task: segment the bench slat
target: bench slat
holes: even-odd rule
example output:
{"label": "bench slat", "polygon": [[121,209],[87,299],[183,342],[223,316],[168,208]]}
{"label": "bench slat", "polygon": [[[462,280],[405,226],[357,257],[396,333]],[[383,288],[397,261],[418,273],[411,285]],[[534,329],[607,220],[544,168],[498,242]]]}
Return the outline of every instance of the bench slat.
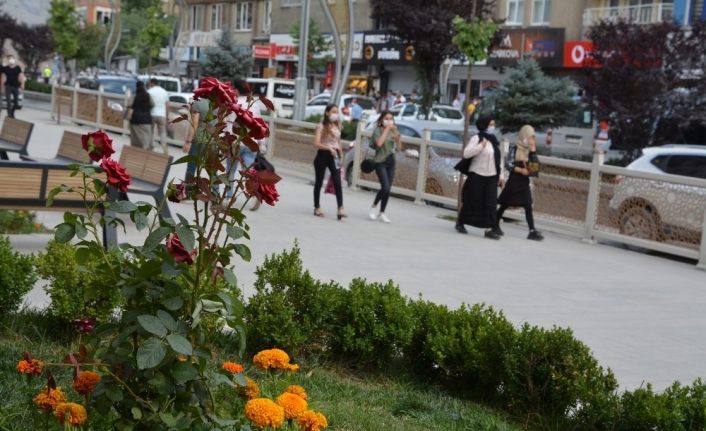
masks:
{"label": "bench slat", "polygon": [[157,185],[162,185],[166,172],[168,172],[170,163],[170,156],[130,146],[123,146],[120,158],[120,164],[125,168],[132,178]]}
{"label": "bench slat", "polygon": [[4,167],[0,169],[0,197],[5,198],[35,198],[40,195],[42,178],[41,177],[41,171],[28,175],[27,169],[18,168]]}
{"label": "bench slat", "polygon": [[27,144],[33,128],[33,123],[12,118],[5,118],[0,134],[0,139],[25,147]]}
{"label": "bench slat", "polygon": [[83,149],[81,139],[81,134],[69,131],[64,131],[62,137],[57,155],[64,158],[74,160],[81,163],[90,163],[90,158],[87,152]]}

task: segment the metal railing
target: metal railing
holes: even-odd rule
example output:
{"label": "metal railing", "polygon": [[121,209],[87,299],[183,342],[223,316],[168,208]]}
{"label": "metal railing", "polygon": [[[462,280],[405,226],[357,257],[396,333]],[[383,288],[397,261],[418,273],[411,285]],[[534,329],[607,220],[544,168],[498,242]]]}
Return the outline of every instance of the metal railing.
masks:
{"label": "metal railing", "polygon": [[590,8],[584,10],[583,15],[583,27],[586,29],[591,26],[602,20],[613,20],[622,19],[641,24],[645,24],[656,23],[673,19],[673,9],[674,5],[671,3],[654,3],[645,5]]}

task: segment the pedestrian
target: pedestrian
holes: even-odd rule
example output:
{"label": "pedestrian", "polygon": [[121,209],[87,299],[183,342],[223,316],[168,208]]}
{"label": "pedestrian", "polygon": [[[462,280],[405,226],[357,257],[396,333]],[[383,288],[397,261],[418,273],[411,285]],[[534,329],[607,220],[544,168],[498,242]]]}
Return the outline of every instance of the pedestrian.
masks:
{"label": "pedestrian", "polygon": [[[380,189],[376,196],[373,204],[369,211],[369,215],[370,219],[374,220],[378,219],[385,223],[390,223],[390,219],[385,214],[392,184],[394,180],[395,166],[395,152],[400,149],[401,138],[399,131],[395,125],[394,118],[391,112],[387,111],[383,111],[379,117],[371,139],[371,145],[375,150],[375,155],[373,159],[375,166],[375,171],[378,177],[380,184]],[[379,213],[376,209],[379,202],[380,208]]]}
{"label": "pedestrian", "polygon": [[153,102],[142,81],[136,82],[136,91],[127,113],[129,119],[130,141],[130,145],[148,150],[152,149],[152,122],[151,111],[153,106]]}
{"label": "pedestrian", "polygon": [[[190,123],[183,148],[184,152],[191,156],[196,156],[200,150],[205,129],[207,124],[206,120],[209,109],[209,100],[206,98],[201,98],[192,103],[190,111],[191,116]],[[189,179],[194,177],[196,173],[196,166],[192,160],[187,163],[185,179]]]}
{"label": "pedestrian", "polygon": [[419,97],[416,89],[413,89],[411,93],[409,99],[410,103],[415,103],[415,104],[419,102]]}
{"label": "pedestrian", "polygon": [[389,90],[387,94],[387,110],[391,109],[395,104],[397,99],[393,92],[394,91]]}
{"label": "pedestrian", "polygon": [[0,75],[5,75],[5,84],[4,88],[5,92],[6,104],[9,118],[15,118],[14,114],[19,104],[18,100],[20,88],[24,90],[24,86],[25,78],[22,70],[20,66],[16,64],[16,60],[13,56],[9,56],[7,66],[0,66]]}
{"label": "pedestrian", "polygon": [[377,100],[376,107],[377,112],[380,113],[388,110],[389,108],[388,100],[384,93],[382,93],[378,92],[376,96]]}
{"label": "pedestrian", "polygon": [[354,124],[358,125],[356,124],[361,120],[363,112],[363,108],[358,103],[357,98],[352,98],[351,102],[349,107],[351,120]]}
{"label": "pedestrian", "polygon": [[48,85],[49,83],[50,85],[50,80],[52,76],[53,72],[51,68],[48,65],[44,67],[42,72],[44,83]]}
{"label": "pedestrian", "polygon": [[486,238],[498,240],[501,236],[494,230],[497,226],[496,220],[497,208],[497,190],[501,177],[500,152],[499,143],[494,134],[495,126],[494,120],[489,117],[481,116],[476,123],[479,133],[473,136],[463,151],[463,159],[471,159],[470,168],[462,190],[462,202],[455,228],[459,233],[467,234],[464,224],[486,229],[485,234]]}
{"label": "pedestrian", "polygon": [[460,93],[457,95],[452,103],[452,107],[460,110],[462,106],[462,98]]}
{"label": "pedestrian", "polygon": [[399,104],[406,103],[406,98],[402,92],[400,91],[398,91],[395,100],[395,104]]}
{"label": "pedestrian", "polygon": [[151,113],[152,121],[152,133],[156,127],[158,131],[161,146],[164,154],[168,154],[168,145],[166,139],[166,119],[168,110],[169,96],[166,90],[160,86],[158,82],[154,77],[149,80],[149,94],[153,101],[153,105]]}
{"label": "pedestrian", "polygon": [[495,232],[502,237],[503,233],[499,226],[503,214],[508,207],[523,207],[529,230],[527,239],[539,241],[543,240],[543,235],[535,229],[532,206],[532,198],[530,184],[530,176],[537,175],[536,165],[530,165],[531,161],[537,163],[535,129],[529,125],[524,125],[519,131],[517,143],[509,150],[506,162],[506,170],[510,172],[508,180],[498,199],[500,206],[497,212]]}
{"label": "pedestrian", "polygon": [[323,217],[324,215],[320,208],[320,194],[324,179],[326,169],[329,170],[334,187],[337,203],[337,217],[339,221],[346,216],[344,212],[340,167],[341,169],[342,149],[340,142],[341,134],[341,126],[337,104],[328,104],[325,109],[324,115],[322,121],[317,125],[315,134],[314,145],[317,151],[314,161],[315,176],[314,195],[314,215],[318,217]]}

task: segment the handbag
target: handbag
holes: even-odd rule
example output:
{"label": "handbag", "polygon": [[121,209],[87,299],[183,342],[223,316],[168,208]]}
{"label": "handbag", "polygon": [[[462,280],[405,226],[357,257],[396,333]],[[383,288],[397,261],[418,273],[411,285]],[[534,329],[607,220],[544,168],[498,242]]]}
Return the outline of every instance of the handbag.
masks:
{"label": "handbag", "polygon": [[254,161],[253,166],[256,171],[262,171],[275,172],[275,168],[262,154],[258,153],[257,154]]}
{"label": "handbag", "polygon": [[368,159],[363,160],[360,165],[360,170],[365,173],[370,173],[374,171],[376,167],[377,163],[371,158],[366,158]]}
{"label": "handbag", "polygon": [[535,153],[530,153],[528,158],[528,162],[526,164],[526,168],[529,172],[529,176],[534,177],[538,177],[541,167],[538,157]]}
{"label": "handbag", "polygon": [[454,167],[454,169],[459,171],[460,173],[464,175],[468,175],[472,159],[473,158],[462,158]]}

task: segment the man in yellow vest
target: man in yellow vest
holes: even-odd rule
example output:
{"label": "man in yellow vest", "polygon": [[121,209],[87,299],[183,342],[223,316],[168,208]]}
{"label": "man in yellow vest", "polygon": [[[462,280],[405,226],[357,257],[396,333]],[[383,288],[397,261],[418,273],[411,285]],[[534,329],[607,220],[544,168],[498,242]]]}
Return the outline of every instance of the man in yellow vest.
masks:
{"label": "man in yellow vest", "polygon": [[49,66],[45,66],[42,72],[43,77],[44,81],[45,84],[49,84],[53,73],[51,68]]}

